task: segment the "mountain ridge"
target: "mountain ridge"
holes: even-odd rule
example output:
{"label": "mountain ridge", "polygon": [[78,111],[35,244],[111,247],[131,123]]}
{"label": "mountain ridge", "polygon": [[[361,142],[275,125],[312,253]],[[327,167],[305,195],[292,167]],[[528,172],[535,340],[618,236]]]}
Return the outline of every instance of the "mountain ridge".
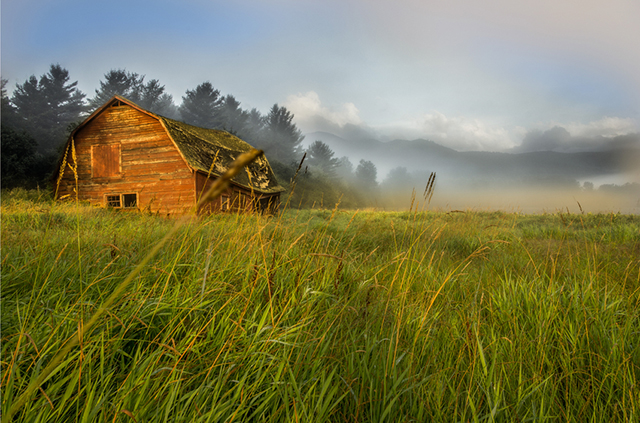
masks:
{"label": "mountain ridge", "polygon": [[392,168],[404,167],[411,172],[437,172],[441,180],[480,179],[505,183],[517,181],[556,180],[565,183],[621,173],[621,153],[617,151],[563,152],[550,151],[520,152],[458,151],[429,140],[420,138],[414,140],[396,139],[385,142],[369,138],[347,139],[328,132],[318,131],[306,134],[307,144],[318,140],[324,142],[332,149],[337,157],[347,156],[356,167],[360,160],[372,161],[378,169],[379,178],[381,181]]}

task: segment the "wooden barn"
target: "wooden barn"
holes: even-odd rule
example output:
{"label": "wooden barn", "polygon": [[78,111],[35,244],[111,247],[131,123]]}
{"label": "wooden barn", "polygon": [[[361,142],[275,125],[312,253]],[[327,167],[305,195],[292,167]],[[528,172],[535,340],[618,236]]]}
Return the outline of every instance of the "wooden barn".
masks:
{"label": "wooden barn", "polygon": [[[240,154],[251,149],[251,145],[224,131],[200,128],[154,114],[119,96],[115,96],[94,112],[72,132],[66,145],[55,180],[56,199],[75,198],[76,186],[79,199],[101,206],[123,209],[138,209],[165,214],[179,214],[193,212],[198,199]],[[233,179],[229,188],[221,197],[205,206],[197,212],[244,211],[275,212],[279,206],[280,194],[284,190],[278,183],[266,158],[261,156]]]}

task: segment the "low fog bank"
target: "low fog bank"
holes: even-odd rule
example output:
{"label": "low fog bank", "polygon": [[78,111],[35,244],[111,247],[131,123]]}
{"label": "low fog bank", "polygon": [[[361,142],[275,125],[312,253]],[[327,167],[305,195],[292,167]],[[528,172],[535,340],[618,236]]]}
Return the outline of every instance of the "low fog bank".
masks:
{"label": "low fog bank", "polygon": [[408,210],[411,206],[411,199],[421,207],[427,207],[432,210],[500,210],[509,212],[540,213],[561,211],[575,213],[609,213],[640,214],[640,180],[630,167],[627,172],[592,173],[578,171],[569,164],[553,166],[547,162],[532,160],[530,164],[515,165],[510,169],[500,168],[488,169],[458,169],[451,167],[433,166],[441,172],[435,172],[436,178],[432,195],[428,195],[427,185],[430,172],[422,171],[409,171],[399,167],[390,171],[379,186],[379,205],[388,210]]}
{"label": "low fog bank", "polygon": [[[344,138],[328,132],[317,132],[306,135],[306,139],[323,144],[327,151],[334,152],[337,159],[335,172],[347,182],[355,178],[364,164],[374,169],[367,174],[376,182],[367,186],[360,181],[360,188],[355,183],[356,194],[364,195],[372,206],[387,210],[406,210],[411,207],[412,193],[420,201],[430,176],[436,174],[435,190],[428,208],[445,210],[486,209],[531,213],[551,212],[558,210],[597,213],[605,212],[640,213],[640,134],[634,134],[612,137],[608,139],[591,137],[592,143],[571,136],[560,127],[549,131],[529,134],[522,147],[509,152],[457,151],[426,139],[382,141],[363,137]],[[586,149],[577,149],[578,143]]]}
{"label": "low fog bank", "polygon": [[568,188],[534,186],[515,188],[456,188],[451,185],[441,187],[437,182],[430,201],[424,194],[424,187],[412,191],[407,189],[392,191],[382,188],[376,205],[381,209],[390,211],[418,210],[434,210],[446,212],[471,210],[478,211],[499,211],[534,214],[562,212],[579,213],[609,213],[640,214],[640,184],[629,184],[622,186],[604,186],[600,189]]}

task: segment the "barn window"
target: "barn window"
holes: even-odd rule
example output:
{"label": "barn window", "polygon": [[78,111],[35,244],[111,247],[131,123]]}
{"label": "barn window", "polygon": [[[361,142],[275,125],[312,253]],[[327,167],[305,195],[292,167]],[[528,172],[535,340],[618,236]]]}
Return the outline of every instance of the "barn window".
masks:
{"label": "barn window", "polygon": [[107,207],[118,208],[136,208],[138,203],[137,198],[137,193],[133,193],[129,194],[116,194],[106,195],[105,198]]}
{"label": "barn window", "polygon": [[106,202],[108,207],[113,207],[117,208],[121,207],[121,202],[120,195],[107,195],[106,198]]}
{"label": "barn window", "polygon": [[124,194],[122,195],[123,199],[123,204],[124,208],[135,208],[137,205],[137,194],[133,193],[135,194]]}
{"label": "barn window", "polygon": [[91,150],[92,168],[92,177],[97,178],[115,177],[120,175],[120,156],[121,158],[120,144],[108,144],[106,145],[94,145]]}
{"label": "barn window", "polygon": [[227,195],[222,195],[221,198],[221,210],[224,211],[229,210],[229,196]]}

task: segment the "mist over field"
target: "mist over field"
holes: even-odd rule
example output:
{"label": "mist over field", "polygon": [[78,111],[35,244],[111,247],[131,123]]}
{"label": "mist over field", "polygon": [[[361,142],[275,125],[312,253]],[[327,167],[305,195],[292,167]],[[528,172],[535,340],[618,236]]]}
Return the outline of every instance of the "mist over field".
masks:
{"label": "mist over field", "polygon": [[[532,187],[497,189],[463,189],[451,187],[447,188],[436,185],[436,190],[429,204],[420,195],[416,196],[418,201],[413,207],[415,211],[417,205],[418,210],[431,210],[447,212],[482,211],[491,211],[498,210],[507,212],[532,214],[553,213],[609,213],[640,214],[640,196],[636,185],[634,192],[588,191],[581,189],[571,189]],[[381,204],[385,210],[408,210],[411,205],[411,193],[405,191],[393,193],[387,192],[381,196]]]}
{"label": "mist over field", "polygon": [[557,127],[543,133],[532,133],[527,135],[520,146],[504,152],[457,151],[426,139],[380,141],[373,138],[359,138],[352,132],[353,138],[347,139],[328,132],[319,131],[306,134],[305,143],[311,145],[313,140],[321,140],[334,151],[336,156],[353,163],[363,160],[370,161],[376,165],[379,188],[376,206],[386,209],[406,209],[424,199],[424,191],[431,173],[437,174],[435,189],[428,207],[444,210],[466,209],[485,210],[495,209],[531,213],[566,211],[592,213],[607,212],[640,213],[640,136],[636,133],[607,138],[595,136],[588,140],[571,137],[564,128]]}

